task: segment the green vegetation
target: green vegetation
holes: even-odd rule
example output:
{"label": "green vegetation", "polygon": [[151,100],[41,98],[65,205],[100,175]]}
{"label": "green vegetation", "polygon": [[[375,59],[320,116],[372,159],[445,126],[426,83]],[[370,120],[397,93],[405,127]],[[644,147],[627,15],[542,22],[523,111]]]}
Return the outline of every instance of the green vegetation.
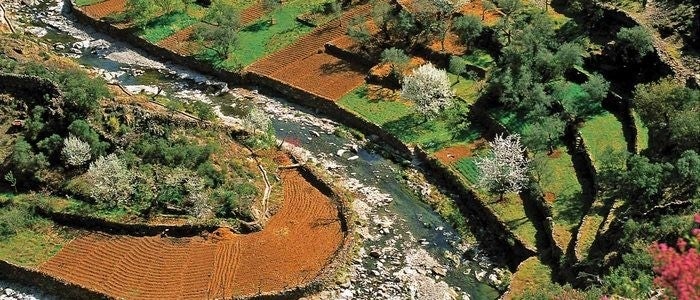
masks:
{"label": "green vegetation", "polygon": [[642,121],[640,116],[635,112],[634,115],[635,122],[635,126],[637,130],[637,152],[641,152],[649,147],[649,131],[646,125]]}
{"label": "green vegetation", "polygon": [[537,230],[533,224],[526,215],[523,206],[523,200],[516,194],[506,194],[503,201],[499,201],[498,196],[492,196],[488,195],[484,192],[479,192],[481,199],[485,202],[484,204],[498,216],[499,220],[505,223],[510,230],[514,233],[517,238],[523,242],[527,246],[532,249],[536,249],[537,244],[536,239]]}
{"label": "green vegetation", "polygon": [[[235,50],[230,53],[229,63],[239,64],[245,66],[292,43],[305,34],[311,31],[313,28],[298,22],[296,18],[299,14],[312,9],[325,2],[327,0],[314,0],[310,1],[302,0],[285,1],[282,6],[274,11],[269,15],[243,28],[238,35],[239,45]],[[211,57],[206,52],[202,54],[205,57]],[[274,25],[271,21],[270,18],[274,19]]]}
{"label": "green vegetation", "polygon": [[75,5],[79,7],[92,5],[95,4],[102,2],[106,0],[75,0]]}
{"label": "green vegetation", "polygon": [[170,14],[164,15],[156,18],[151,21],[141,30],[140,35],[150,42],[155,44],[168,37],[176,32],[185,28],[195,23],[196,19],[184,12],[175,12]]}
{"label": "green vegetation", "polygon": [[461,175],[471,184],[475,186],[479,183],[479,172],[477,167],[475,163],[475,157],[467,157],[459,160],[454,166]]}
{"label": "green vegetation", "polygon": [[611,149],[616,152],[625,152],[628,148],[623,133],[622,125],[616,117],[610,113],[605,113],[594,117],[586,122],[580,131],[595,167],[600,169],[601,165],[600,161],[607,149]]}
{"label": "green vegetation", "polygon": [[35,215],[31,204],[37,200],[34,196],[15,196],[11,194],[0,194],[0,200],[2,207],[0,211],[0,258],[23,266],[37,266],[47,260],[59,251],[63,245],[69,241],[70,237],[60,229],[54,226],[52,222]]}

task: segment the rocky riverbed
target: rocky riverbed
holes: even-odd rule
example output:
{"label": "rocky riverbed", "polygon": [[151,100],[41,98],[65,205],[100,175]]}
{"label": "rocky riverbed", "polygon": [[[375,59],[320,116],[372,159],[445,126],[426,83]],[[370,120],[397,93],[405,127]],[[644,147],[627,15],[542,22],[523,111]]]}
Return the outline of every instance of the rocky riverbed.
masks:
{"label": "rocky riverbed", "polygon": [[266,96],[252,88],[236,88],[229,90],[228,86],[209,77],[172,64],[155,60],[128,45],[105,36],[74,22],[62,2],[49,1],[38,3],[28,8],[19,0],[11,0],[5,5],[21,23],[34,25],[25,27],[30,34],[40,36],[56,50],[79,61],[86,67],[113,83],[120,84],[133,93],[165,94],[183,101],[200,101],[211,104],[224,122],[238,126],[245,125],[239,114],[233,113],[242,106],[257,105],[271,116],[276,134],[289,150],[305,158],[305,163],[316,164],[327,170],[337,182],[356,195],[353,208],[357,216],[356,230],[361,241],[345,278],[329,289],[309,298],[316,299],[365,299],[369,298],[390,299],[486,299],[499,297],[497,287],[502,289],[509,276],[508,271],[496,267],[481,251],[473,238],[463,237],[419,199],[433,193],[439,193],[439,189],[425,182],[412,182],[408,184],[399,179],[401,172],[417,172],[415,168],[406,169],[382,157],[365,146],[366,142],[337,133],[343,128],[333,121],[291,104],[283,99]]}

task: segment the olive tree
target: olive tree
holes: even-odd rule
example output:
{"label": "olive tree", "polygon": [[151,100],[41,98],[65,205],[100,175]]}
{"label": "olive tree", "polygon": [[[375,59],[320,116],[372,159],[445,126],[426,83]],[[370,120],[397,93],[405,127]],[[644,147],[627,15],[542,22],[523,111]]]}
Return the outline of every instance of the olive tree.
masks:
{"label": "olive tree", "polygon": [[477,16],[469,14],[464,16],[458,17],[454,22],[454,29],[455,33],[459,36],[462,43],[468,47],[470,47],[475,39],[480,35],[483,29],[482,21]]}
{"label": "olive tree", "polygon": [[642,57],[649,53],[653,52],[653,39],[651,35],[647,30],[640,26],[629,28],[621,28],[617,35],[617,39],[628,49],[636,51],[640,57]]}
{"label": "olive tree", "polygon": [[63,148],[61,152],[62,157],[67,166],[76,167],[83,165],[91,159],[91,148],[89,144],[70,134],[63,142]]}
{"label": "olive tree", "polygon": [[528,180],[528,168],[529,162],[525,155],[525,149],[521,144],[519,135],[516,134],[505,137],[499,134],[489,145],[491,150],[489,155],[477,159],[476,164],[479,172],[480,178],[479,184],[492,193],[497,193],[502,201],[505,193],[510,192],[520,192],[524,187]]}
{"label": "olive tree", "polygon": [[414,70],[413,73],[405,77],[402,86],[401,96],[406,99],[414,101],[418,111],[424,116],[425,121],[438,115],[452,104],[455,94],[451,87],[450,81],[445,70],[437,69],[430,62]]}
{"label": "olive tree", "polygon": [[219,59],[224,60],[228,59],[229,55],[238,44],[239,40],[239,31],[241,27],[240,17],[238,12],[232,5],[220,0],[214,2],[203,19],[203,23],[196,27],[194,35],[195,39],[205,48],[214,52]]}
{"label": "olive tree", "polygon": [[393,48],[385,49],[381,54],[381,61],[382,63],[390,65],[392,75],[398,79],[405,68],[408,64],[410,59],[404,50],[395,48],[391,47]]}

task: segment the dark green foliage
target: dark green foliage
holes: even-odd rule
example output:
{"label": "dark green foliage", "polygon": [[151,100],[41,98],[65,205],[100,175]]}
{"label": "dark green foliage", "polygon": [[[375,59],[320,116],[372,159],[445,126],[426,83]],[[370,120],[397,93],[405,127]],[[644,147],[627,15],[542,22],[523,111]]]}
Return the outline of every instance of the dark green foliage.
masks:
{"label": "dark green foliage", "polygon": [[85,121],[81,120],[77,120],[72,122],[68,128],[68,131],[76,137],[90,145],[92,157],[95,158],[106,155],[107,154],[107,150],[110,146],[108,142],[101,141],[100,135]]}
{"label": "dark green foliage", "polygon": [[640,26],[629,28],[622,28],[617,34],[617,38],[622,45],[623,48],[629,50],[628,54],[635,53],[639,56],[642,57],[654,51],[653,44],[653,39],[651,35],[644,28]]}
{"label": "dark green foliage", "polygon": [[37,172],[49,166],[46,156],[42,153],[35,153],[31,145],[23,138],[19,138],[13,148],[12,153],[9,158],[10,164],[16,177],[21,180],[31,180],[35,176]]}
{"label": "dark green foliage", "polygon": [[480,17],[473,15],[469,14],[464,16],[459,17],[454,20],[454,31],[460,38],[463,43],[468,46],[471,46],[473,42],[481,33],[483,29],[483,25]]}
{"label": "dark green foliage", "polygon": [[110,93],[103,79],[89,77],[88,74],[81,70],[68,69],[57,73],[55,80],[60,86],[64,96],[65,105],[64,109],[68,115],[68,120],[75,120],[85,118],[93,113],[99,106],[101,100],[110,96]]}
{"label": "dark green foliage", "polygon": [[686,150],[700,151],[700,91],[688,88],[669,79],[665,79],[656,83],[646,84],[637,86],[634,98],[634,107],[650,131],[650,146],[657,156],[669,153],[679,154]]}
{"label": "dark green foliage", "polygon": [[528,149],[536,151],[547,151],[551,154],[560,142],[560,139],[563,135],[565,127],[565,122],[556,117],[549,116],[541,118],[536,122],[526,126],[522,135],[524,144]]}
{"label": "dark green foliage", "polygon": [[10,207],[4,207],[0,212],[0,240],[4,239],[17,233],[17,231],[29,227],[35,220],[33,213],[28,206],[10,204]]}
{"label": "dark green foliage", "polygon": [[143,160],[143,162],[153,164],[159,164],[171,167],[182,167],[190,169],[195,169],[207,161],[215,149],[214,145],[199,146],[189,142],[184,139],[176,139],[172,140],[150,136],[146,136],[131,146],[130,150]]}
{"label": "dark green foliage", "polygon": [[24,128],[25,128],[25,135],[28,140],[32,141],[36,141],[40,136],[44,129],[45,125],[44,116],[46,109],[42,106],[36,106],[31,110],[30,117],[26,120]]}
{"label": "dark green foliage", "polygon": [[46,154],[49,159],[53,162],[57,161],[59,159],[59,155],[62,149],[63,145],[63,138],[56,134],[52,134],[52,135],[42,140],[37,143],[37,148],[41,151]]}
{"label": "dark green foliage", "polygon": [[258,193],[257,187],[249,183],[244,183],[223,189],[215,190],[211,198],[221,206],[217,213],[220,217],[235,218],[246,220],[252,220],[253,217],[250,211],[250,206],[254,198]]}
{"label": "dark green foliage", "polygon": [[225,178],[224,173],[214,168],[211,162],[208,161],[198,166],[197,170],[197,174],[201,176],[209,187],[215,188],[221,185],[225,182]]}
{"label": "dark green foliage", "polygon": [[646,298],[648,292],[653,289],[652,257],[644,246],[639,246],[631,252],[623,255],[623,263],[612,270],[609,275],[605,276],[603,288],[604,292],[619,295],[624,297],[639,298]]}

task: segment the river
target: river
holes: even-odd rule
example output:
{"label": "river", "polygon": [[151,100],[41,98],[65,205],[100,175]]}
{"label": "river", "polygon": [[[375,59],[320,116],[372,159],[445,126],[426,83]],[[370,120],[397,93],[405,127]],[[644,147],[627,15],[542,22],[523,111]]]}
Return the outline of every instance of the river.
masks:
{"label": "river", "polygon": [[[110,81],[117,82],[133,91],[143,90],[147,92],[160,89],[170,97],[185,101],[202,101],[211,104],[225,122],[241,123],[240,115],[251,105],[257,105],[269,114],[277,137],[299,147],[295,150],[306,152],[312,163],[318,163],[325,167],[339,183],[357,195],[353,207],[359,218],[356,235],[361,241],[345,281],[338,283],[315,297],[322,299],[413,299],[496,299],[500,293],[493,287],[505,276],[503,270],[496,267],[480,249],[473,236],[461,236],[426,204],[420,198],[419,189],[438,190],[424,182],[407,183],[401,176],[403,172],[416,172],[415,166],[401,166],[379,155],[363,142],[347,135],[336,134],[342,127],[318,114],[290,103],[278,97],[271,97],[253,87],[229,89],[226,85],[209,77],[170,63],[157,61],[124,43],[119,42],[75,22],[62,2],[47,1],[16,12],[19,5],[10,1],[7,9],[37,28],[28,28],[64,55],[75,58],[81,65],[93,70]],[[243,98],[240,94],[250,94],[254,97]]]}

